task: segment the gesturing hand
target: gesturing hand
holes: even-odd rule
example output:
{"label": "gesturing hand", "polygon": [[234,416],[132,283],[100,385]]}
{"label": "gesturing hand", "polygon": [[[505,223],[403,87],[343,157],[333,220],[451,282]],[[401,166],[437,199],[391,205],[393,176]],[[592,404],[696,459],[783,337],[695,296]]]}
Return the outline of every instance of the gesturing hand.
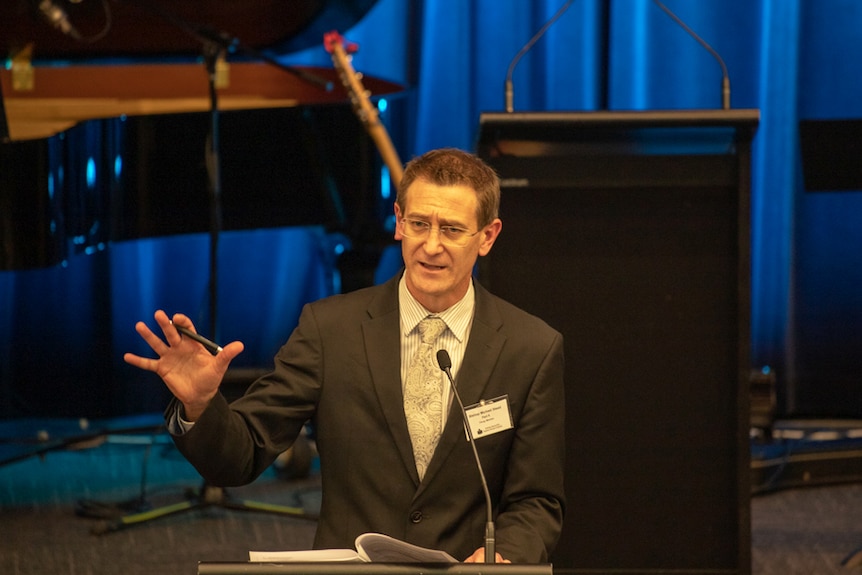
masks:
{"label": "gesturing hand", "polygon": [[232,342],[216,355],[212,355],[199,343],[187,337],[183,337],[172,323],[196,332],[191,320],[183,314],[176,314],[170,319],[163,310],[157,310],[153,316],[164,334],[164,341],[158,336],[143,322],[138,322],[135,326],[136,330],[158,356],[157,360],[128,353],[124,354],[124,360],[131,365],[158,374],[177,399],[183,404],[185,418],[191,421],[196,420],[216,393],[230,362],[243,351],[244,347],[240,341]]}

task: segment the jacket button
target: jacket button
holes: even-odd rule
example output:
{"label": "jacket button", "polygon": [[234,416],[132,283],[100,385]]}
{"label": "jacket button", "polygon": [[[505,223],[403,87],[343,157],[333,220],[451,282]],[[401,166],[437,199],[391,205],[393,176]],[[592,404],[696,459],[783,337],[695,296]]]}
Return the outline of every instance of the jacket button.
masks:
{"label": "jacket button", "polygon": [[421,511],[413,511],[410,515],[410,519],[412,523],[418,523],[422,521],[422,515]]}

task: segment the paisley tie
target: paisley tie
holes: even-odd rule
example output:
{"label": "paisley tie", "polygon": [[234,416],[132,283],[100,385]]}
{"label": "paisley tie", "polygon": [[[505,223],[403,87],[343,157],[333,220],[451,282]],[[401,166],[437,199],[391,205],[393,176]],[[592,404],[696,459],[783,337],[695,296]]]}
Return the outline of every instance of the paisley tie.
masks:
{"label": "paisley tie", "polygon": [[433,360],[434,342],[446,328],[445,322],[438,317],[428,316],[420,322],[418,327],[421,339],[421,343],[413,358],[409,369],[404,391],[404,408],[420,481],[424,476],[440,436],[442,423],[442,372]]}

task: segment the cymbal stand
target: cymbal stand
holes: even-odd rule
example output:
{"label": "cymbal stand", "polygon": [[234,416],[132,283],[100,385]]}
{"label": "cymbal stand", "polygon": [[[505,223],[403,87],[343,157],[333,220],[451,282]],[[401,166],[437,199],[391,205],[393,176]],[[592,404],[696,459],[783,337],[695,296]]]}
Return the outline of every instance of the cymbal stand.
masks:
{"label": "cymbal stand", "polygon": [[229,54],[240,54],[261,60],[284,71],[292,74],[326,91],[331,91],[333,87],[331,82],[314,74],[283,64],[276,59],[260,51],[247,46],[237,38],[224,31],[186,21],[156,5],[142,0],[132,0],[197,40],[201,43],[203,56],[208,78],[210,105],[210,129],[207,141],[206,154],[206,162],[210,208],[209,301],[209,332],[211,339],[219,340],[217,314],[218,292],[217,273],[218,269],[217,256],[219,238],[222,226],[221,176],[220,168],[219,107],[218,103],[217,76],[219,62]]}
{"label": "cymbal stand", "polygon": [[[210,207],[209,254],[209,336],[218,340],[217,306],[218,302],[218,246],[222,223],[221,157],[219,131],[219,113],[217,79],[219,61],[229,53],[240,52],[258,57],[276,66],[328,91],[332,89],[331,83],[312,74],[280,64],[275,60],[245,46],[237,39],[225,33],[190,24],[159,8],[145,2],[147,8],[198,39],[202,45],[202,53],[207,72],[210,103],[210,123],[205,152]],[[150,509],[108,520],[91,531],[95,534],[105,534],[169,515],[216,506],[232,510],[261,511],[316,520],[316,516],[305,513],[304,509],[230,498],[224,488],[212,486],[204,482],[199,492],[188,494],[184,501],[154,509]],[[305,440],[301,436],[297,442]]]}

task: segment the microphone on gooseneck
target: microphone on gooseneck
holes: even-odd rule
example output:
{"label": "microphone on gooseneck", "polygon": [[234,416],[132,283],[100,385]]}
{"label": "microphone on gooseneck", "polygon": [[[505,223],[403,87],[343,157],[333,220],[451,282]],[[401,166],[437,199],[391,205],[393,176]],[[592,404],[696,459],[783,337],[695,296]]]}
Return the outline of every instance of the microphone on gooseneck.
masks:
{"label": "microphone on gooseneck", "polygon": [[509,65],[505,82],[505,93],[504,95],[506,112],[510,113],[514,111],[514,92],[512,79],[515,66],[519,61],[545,33],[563,14],[570,6],[574,0],[567,0],[564,4],[521,49],[512,60]]}
{"label": "microphone on gooseneck", "polygon": [[656,5],[662,10],[700,44],[716,59],[720,66],[722,71],[722,108],[726,110],[730,110],[730,99],[731,93],[729,73],[726,64],[718,53],[705,41],[699,36],[676,15],[659,0],[653,0]]}
{"label": "microphone on gooseneck", "polygon": [[446,349],[440,349],[436,355],[438,364],[441,370],[445,372],[454,395],[462,413],[463,423],[474,455],[486,501],[486,512],[487,510],[485,537],[485,563],[496,563],[495,534],[495,527],[493,517],[493,508],[487,482],[468,421],[466,410],[455,385],[451,372],[451,359]]}

